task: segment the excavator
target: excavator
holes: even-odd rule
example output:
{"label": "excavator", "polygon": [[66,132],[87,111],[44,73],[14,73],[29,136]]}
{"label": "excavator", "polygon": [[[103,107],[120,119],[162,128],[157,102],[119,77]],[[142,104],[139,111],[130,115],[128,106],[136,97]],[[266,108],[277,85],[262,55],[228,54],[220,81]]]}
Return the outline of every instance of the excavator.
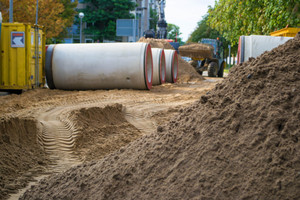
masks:
{"label": "excavator", "polygon": [[179,47],[179,51],[180,55],[186,57],[190,57],[191,59],[190,64],[195,68],[198,73],[202,75],[203,71],[207,71],[209,77],[223,77],[224,71],[226,64],[224,60],[224,52],[222,42],[217,39],[212,39],[204,38],[198,43],[192,43],[184,45]]}

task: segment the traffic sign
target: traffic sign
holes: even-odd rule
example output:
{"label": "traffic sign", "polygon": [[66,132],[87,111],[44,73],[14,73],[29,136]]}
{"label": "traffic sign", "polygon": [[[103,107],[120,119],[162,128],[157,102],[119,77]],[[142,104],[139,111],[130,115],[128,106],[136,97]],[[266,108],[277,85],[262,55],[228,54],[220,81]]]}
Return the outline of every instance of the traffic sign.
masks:
{"label": "traffic sign", "polygon": [[25,33],[23,32],[11,32],[11,47],[15,47],[16,48],[21,47],[25,47]]}

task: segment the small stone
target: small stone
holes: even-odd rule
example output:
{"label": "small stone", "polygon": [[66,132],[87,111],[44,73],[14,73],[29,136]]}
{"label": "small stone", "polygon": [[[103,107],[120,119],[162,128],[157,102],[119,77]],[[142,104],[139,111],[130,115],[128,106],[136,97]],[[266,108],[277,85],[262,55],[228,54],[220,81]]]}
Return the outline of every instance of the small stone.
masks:
{"label": "small stone", "polygon": [[260,132],[256,134],[259,136],[263,136],[265,134],[261,132]]}
{"label": "small stone", "polygon": [[9,185],[5,185],[5,189],[14,191],[16,189],[15,185],[7,184]]}
{"label": "small stone", "polygon": [[163,132],[163,127],[162,126],[158,126],[157,128],[157,132]]}
{"label": "small stone", "polygon": [[201,104],[205,104],[207,102],[208,98],[207,96],[201,96],[200,102]]}

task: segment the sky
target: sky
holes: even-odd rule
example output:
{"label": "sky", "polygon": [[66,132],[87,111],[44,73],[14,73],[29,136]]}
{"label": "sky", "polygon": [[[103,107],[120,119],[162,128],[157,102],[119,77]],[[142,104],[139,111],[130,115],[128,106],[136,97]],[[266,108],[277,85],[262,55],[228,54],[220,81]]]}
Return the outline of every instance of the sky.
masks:
{"label": "sky", "polygon": [[199,22],[206,13],[207,13],[209,5],[213,7],[215,3],[215,0],[184,0],[186,1],[178,0],[166,0],[165,12],[165,16],[167,23],[175,24],[176,25],[180,27],[180,32],[183,34],[179,36],[184,40],[182,41],[186,41],[191,33],[195,30],[197,26],[197,22]]}

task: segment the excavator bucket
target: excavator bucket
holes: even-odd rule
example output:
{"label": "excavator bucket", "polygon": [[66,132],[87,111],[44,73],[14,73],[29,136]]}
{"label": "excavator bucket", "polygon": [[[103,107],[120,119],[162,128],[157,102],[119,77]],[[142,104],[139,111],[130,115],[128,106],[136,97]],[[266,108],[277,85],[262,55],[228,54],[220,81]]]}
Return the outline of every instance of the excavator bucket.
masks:
{"label": "excavator bucket", "polygon": [[184,45],[179,47],[179,52],[181,56],[189,57],[192,58],[196,60],[201,60],[207,58],[213,58],[213,51],[214,49],[212,45],[200,43],[192,43],[190,44]]}

